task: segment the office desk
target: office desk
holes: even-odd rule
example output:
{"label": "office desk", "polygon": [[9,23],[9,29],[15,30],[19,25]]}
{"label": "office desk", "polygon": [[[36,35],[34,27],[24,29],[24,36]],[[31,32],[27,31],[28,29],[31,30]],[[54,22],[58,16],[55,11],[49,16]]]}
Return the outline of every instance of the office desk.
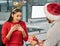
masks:
{"label": "office desk", "polygon": [[[41,22],[37,23],[26,23],[27,28],[32,29],[40,29],[38,30],[39,32],[40,33],[35,36],[39,39],[44,40],[47,38],[47,34],[46,33],[48,30],[51,26],[48,22]],[[27,41],[26,44],[28,46],[31,44]],[[42,31],[46,32],[45,33],[41,33],[41,31]],[[33,32],[32,30],[33,33],[31,33],[32,34],[34,34],[34,30]],[[30,34],[30,32],[29,31],[29,36]],[[41,30],[41,29],[42,29],[43,30]],[[37,33],[37,32],[36,31],[36,33]]]}
{"label": "office desk", "polygon": [[43,22],[31,23],[27,23],[26,21],[26,26],[29,28],[33,28],[42,29],[46,29],[47,26],[49,29],[50,25],[48,22]]}
{"label": "office desk", "polygon": [[36,23],[26,23],[27,28],[30,29],[38,29],[39,32],[43,30],[48,30],[50,28],[50,24],[47,22],[38,22]]}

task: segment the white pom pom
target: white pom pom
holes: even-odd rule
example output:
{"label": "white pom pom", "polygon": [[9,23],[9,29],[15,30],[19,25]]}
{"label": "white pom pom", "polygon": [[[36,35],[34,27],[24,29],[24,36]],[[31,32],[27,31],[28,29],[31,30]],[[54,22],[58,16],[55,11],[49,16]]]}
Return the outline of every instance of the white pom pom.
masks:
{"label": "white pom pom", "polygon": [[17,2],[13,2],[13,5],[16,6],[20,3]]}

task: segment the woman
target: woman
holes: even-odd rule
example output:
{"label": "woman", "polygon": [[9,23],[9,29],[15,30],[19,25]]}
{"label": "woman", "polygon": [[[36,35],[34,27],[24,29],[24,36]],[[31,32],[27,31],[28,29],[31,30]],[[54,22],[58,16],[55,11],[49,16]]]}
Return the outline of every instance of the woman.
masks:
{"label": "woman", "polygon": [[7,22],[4,23],[2,29],[2,41],[5,45],[6,43],[6,46],[23,46],[23,40],[26,41],[28,40],[28,34],[27,29],[25,23],[26,22],[21,21],[22,17],[22,11],[19,9],[13,9]]}

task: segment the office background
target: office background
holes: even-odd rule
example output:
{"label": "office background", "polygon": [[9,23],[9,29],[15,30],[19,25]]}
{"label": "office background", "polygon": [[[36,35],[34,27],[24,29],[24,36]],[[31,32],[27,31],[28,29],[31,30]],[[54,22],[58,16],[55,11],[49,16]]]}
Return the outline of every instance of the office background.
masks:
{"label": "office background", "polygon": [[[25,21],[28,29],[28,32],[30,36],[30,31],[32,34],[36,34],[37,35],[37,38],[40,38],[40,39],[45,39],[45,36],[46,34],[43,33],[46,33],[49,28],[50,28],[50,26],[49,23],[47,22],[47,20],[44,20],[42,21],[42,19],[35,18],[35,19],[31,18],[31,14],[32,14],[32,6],[44,6],[46,3],[49,3],[49,2],[57,2],[60,3],[60,0],[27,0],[27,1],[21,9],[23,13],[22,20]],[[0,34],[1,34],[1,28],[4,21],[6,21],[9,18],[10,12],[14,8],[13,3],[14,1],[18,1],[18,2],[22,0],[0,0]],[[35,22],[35,20],[38,20]],[[42,30],[42,32],[40,32]],[[35,32],[35,31],[37,31]],[[36,33],[38,33],[36,34]],[[37,35],[37,34],[39,34]],[[41,35],[41,34],[43,34]],[[40,35],[38,36],[38,35]],[[31,21],[31,22],[30,22]],[[45,29],[46,29],[46,30]],[[42,36],[43,36],[43,37]],[[0,44],[1,44],[1,43]]]}
{"label": "office background", "polygon": [[[32,6],[42,6],[49,2],[60,2],[60,0],[27,0],[27,1],[23,7],[21,8],[23,12],[23,19],[24,21],[28,21],[29,17],[30,19],[31,17]],[[14,1],[18,1],[18,2],[22,0],[0,0],[0,17],[1,15],[0,20],[6,20],[7,19],[9,15],[8,14],[9,13],[11,9],[13,9],[13,3]],[[4,14],[3,15],[3,13],[4,13]],[[7,12],[8,12],[8,13],[7,13]]]}

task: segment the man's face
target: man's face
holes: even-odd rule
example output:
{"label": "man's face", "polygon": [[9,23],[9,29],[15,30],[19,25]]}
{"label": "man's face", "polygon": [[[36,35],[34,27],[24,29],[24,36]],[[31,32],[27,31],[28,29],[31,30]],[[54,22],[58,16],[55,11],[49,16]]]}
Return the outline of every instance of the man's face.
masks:
{"label": "man's face", "polygon": [[47,19],[49,23],[53,23],[55,21],[48,18]]}

